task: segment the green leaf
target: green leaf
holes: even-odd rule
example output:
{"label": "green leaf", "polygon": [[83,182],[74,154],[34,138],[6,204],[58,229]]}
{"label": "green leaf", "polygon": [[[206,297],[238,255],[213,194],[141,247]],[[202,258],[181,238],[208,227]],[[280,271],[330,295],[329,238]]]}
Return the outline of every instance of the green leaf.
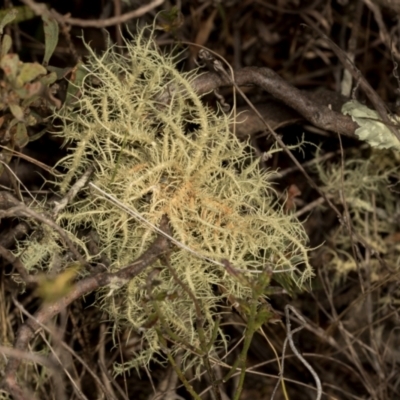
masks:
{"label": "green leaf", "polygon": [[45,38],[45,51],[43,61],[43,65],[47,66],[50,59],[56,47],[58,42],[59,28],[57,21],[53,18],[52,18],[47,15],[42,16]]}
{"label": "green leaf", "polygon": [[0,15],[1,20],[0,23],[0,34],[3,34],[3,30],[5,26],[15,19],[18,13],[18,10],[15,8],[13,8],[6,12],[7,13],[3,16]]}
{"label": "green leaf", "polygon": [[2,58],[8,53],[10,49],[12,44],[12,40],[10,36],[6,34],[3,37],[1,44],[0,57],[1,58]]}
{"label": "green leaf", "polygon": [[161,11],[158,15],[159,20],[157,25],[166,32],[170,32],[174,33],[184,24],[184,19],[183,15],[179,10],[178,6],[174,6],[168,11]]}
{"label": "green leaf", "polygon": [[79,62],[75,67],[72,72],[70,80],[68,84],[66,97],[65,101],[65,105],[69,105],[73,104],[76,100],[78,94],[82,85],[83,80],[88,73],[86,69],[84,68],[83,63]]}
{"label": "green leaf", "polygon": [[6,54],[0,61],[0,66],[3,70],[5,75],[9,81],[13,81],[16,77],[18,70],[19,62],[19,58],[17,54]]}
{"label": "green leaf", "polygon": [[35,63],[24,63],[20,69],[20,71],[16,79],[16,86],[21,87],[25,84],[32,81],[38,77],[39,75],[43,75],[47,73],[46,69],[41,65],[39,63],[33,62]]}
{"label": "green leaf", "polygon": [[27,129],[25,123],[21,122],[19,122],[16,127],[16,130],[14,136],[13,135],[15,145],[21,148],[25,147],[29,141],[29,138],[27,133]]}
{"label": "green leaf", "polygon": [[[11,22],[15,23],[19,23],[25,21],[30,20],[36,17],[36,15],[30,7],[23,5],[25,6],[20,6],[14,7],[11,9],[6,9],[0,10],[0,20],[2,21],[0,24],[3,29],[6,24],[7,24]],[[7,15],[10,12],[16,15],[11,19],[4,23],[4,19],[9,18]],[[46,5],[45,4],[37,3],[37,6],[41,6],[46,7]]]}
{"label": "green leaf", "polygon": [[24,112],[20,106],[14,103],[10,103],[9,106],[10,110],[13,115],[18,121],[22,121],[24,118]]}
{"label": "green leaf", "polygon": [[47,66],[47,70],[51,72],[56,74],[58,80],[65,78],[68,73],[71,72],[72,68],[70,67],[62,68],[51,66]]}
{"label": "green leaf", "polygon": [[41,78],[40,77],[40,81],[44,86],[48,87],[52,84],[57,80],[57,74],[54,72],[52,72],[47,75]]}

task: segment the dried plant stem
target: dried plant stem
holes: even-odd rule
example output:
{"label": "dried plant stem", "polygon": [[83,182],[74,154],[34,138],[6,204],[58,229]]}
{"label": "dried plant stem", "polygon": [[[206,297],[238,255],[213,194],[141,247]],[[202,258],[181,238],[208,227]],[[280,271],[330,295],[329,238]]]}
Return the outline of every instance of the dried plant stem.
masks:
{"label": "dried plant stem", "polygon": [[282,355],[282,372],[280,377],[274,390],[271,400],[273,399],[274,395],[279,384],[283,378],[285,351],[288,342],[293,352],[296,356],[309,371],[312,375],[316,383],[317,389],[317,395],[316,400],[320,400],[322,395],[322,386],[319,377],[315,371],[312,367],[304,358],[297,349],[294,343],[293,338],[293,334],[303,329],[304,326],[302,325],[292,331],[290,317],[290,311],[292,311],[305,326],[306,322],[302,316],[294,307],[290,305],[286,305],[285,308],[286,325],[287,331],[287,336],[284,343]]}

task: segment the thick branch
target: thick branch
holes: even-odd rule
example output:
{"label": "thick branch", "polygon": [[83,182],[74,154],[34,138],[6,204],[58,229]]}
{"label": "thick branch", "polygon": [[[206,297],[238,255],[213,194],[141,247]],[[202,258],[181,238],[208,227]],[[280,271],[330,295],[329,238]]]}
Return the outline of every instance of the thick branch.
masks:
{"label": "thick branch", "polygon": [[[238,86],[256,85],[269,93],[297,112],[308,121],[319,128],[355,138],[354,131],[359,127],[351,118],[333,110],[326,104],[322,101],[315,101],[313,96],[294,87],[269,68],[247,67],[242,69],[235,71],[235,81]],[[197,93],[202,94],[209,92],[217,88],[225,86],[232,86],[230,79],[222,74],[215,72],[210,72],[199,76],[192,82],[192,86]]]}

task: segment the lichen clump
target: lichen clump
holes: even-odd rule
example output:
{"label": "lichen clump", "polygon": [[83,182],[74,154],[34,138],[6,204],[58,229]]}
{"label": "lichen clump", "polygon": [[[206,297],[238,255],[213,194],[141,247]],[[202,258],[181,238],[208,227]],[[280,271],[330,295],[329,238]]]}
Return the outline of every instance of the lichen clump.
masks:
{"label": "lichen clump", "polygon": [[[372,281],[377,281],[389,271],[398,271],[400,264],[398,237],[400,214],[398,195],[398,183],[400,159],[400,153],[396,150],[387,150],[371,149],[368,155],[364,149],[358,151],[350,158],[343,163],[319,164],[317,169],[322,183],[322,189],[335,203],[340,204],[345,201],[351,224],[351,236],[347,224],[342,224],[336,227],[334,231],[329,233],[326,244],[321,248],[324,255],[324,266],[334,272],[334,283],[338,283],[344,280],[350,272],[358,271],[359,268],[368,270]],[[363,262],[355,257],[352,246],[367,247],[371,255],[367,261]]]}
{"label": "lichen clump", "polygon": [[[143,31],[123,49],[123,56],[111,48],[100,57],[92,52],[87,67],[89,73],[80,89],[81,94],[74,109],[65,108],[60,115],[65,123],[62,135],[70,144],[70,153],[60,164],[67,171],[59,185],[64,194],[89,166],[94,166],[93,183],[157,226],[163,216],[167,215],[174,238],[192,250],[174,248],[168,256],[172,267],[179,278],[198,299],[204,313],[206,334],[211,337],[217,302],[230,295],[244,300],[252,290],[218,264],[224,258],[253,279],[258,275],[250,273],[256,270],[289,271],[279,274],[300,287],[312,273],[307,258],[306,235],[300,223],[281,209],[271,189],[267,173],[259,168],[259,162],[250,155],[248,144],[240,142],[229,130],[230,116],[211,110],[193,90],[191,84],[197,73],[179,73],[173,57],[160,54],[151,38],[147,40]],[[137,355],[137,362],[147,362],[161,349],[157,333],[160,322],[156,317],[150,324],[148,319],[155,313],[153,299],[158,298],[158,307],[171,331],[195,347],[199,342],[194,322],[196,317],[193,301],[161,262],[157,267],[157,283],[152,286],[149,294],[149,269],[122,288],[108,288],[102,300],[114,319],[128,324],[143,333],[143,352]],[[88,188],[85,193],[59,216],[59,221],[67,231],[74,233],[88,227],[97,233],[100,253],[109,260],[108,270],[113,271],[126,267],[149,247],[156,236],[156,232]]]}

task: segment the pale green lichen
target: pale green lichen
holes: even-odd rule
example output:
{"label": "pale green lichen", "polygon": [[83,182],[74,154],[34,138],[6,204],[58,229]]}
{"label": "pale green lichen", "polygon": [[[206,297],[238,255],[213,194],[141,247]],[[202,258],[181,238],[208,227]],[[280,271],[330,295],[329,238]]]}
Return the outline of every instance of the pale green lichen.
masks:
{"label": "pale green lichen", "polygon": [[[400,150],[400,141],[382,121],[378,112],[369,108],[355,100],[352,100],[342,105],[342,113],[345,115],[350,115],[354,121],[360,126],[355,131],[355,133],[359,139],[367,142],[371,147],[381,149],[395,149]],[[396,116],[389,116],[389,118],[396,127],[400,122],[400,118]]]}
{"label": "pale green lichen", "polygon": [[[358,271],[359,267],[368,269],[371,273],[371,279],[375,281],[382,271],[386,272],[387,268],[398,271],[400,267],[400,257],[397,235],[400,213],[398,202],[398,184],[400,156],[397,150],[371,150],[371,155],[361,157],[359,153],[354,159],[345,160],[343,169],[341,163],[325,164],[318,165],[318,171],[323,184],[321,188],[333,201],[342,205],[345,201],[352,229],[352,238],[345,223],[338,226],[335,232],[330,232],[327,238],[327,244],[323,249],[327,261],[324,265],[334,272],[335,282],[341,281],[351,272]],[[367,246],[372,255],[366,265],[360,260],[355,260],[352,248],[352,243],[363,249]],[[383,258],[385,264],[381,263]]]}
{"label": "pale green lichen", "polygon": [[[59,115],[64,122],[62,135],[67,142],[72,142],[68,155],[60,164],[66,172],[59,185],[63,194],[90,165],[94,165],[93,183],[141,215],[150,223],[157,226],[163,216],[167,215],[174,238],[192,250],[176,249],[170,255],[171,267],[199,301],[205,319],[204,328],[208,340],[211,336],[218,303],[231,295],[242,300],[251,297],[251,289],[218,265],[222,259],[227,259],[235,267],[248,272],[247,277],[255,277],[250,272],[267,268],[273,271],[289,271],[278,275],[291,286],[301,286],[312,274],[305,245],[307,238],[302,226],[296,219],[284,212],[274,196],[267,173],[260,169],[258,160],[249,155],[248,144],[240,142],[229,130],[230,117],[206,107],[190,85],[196,74],[178,72],[173,58],[160,54],[151,38],[146,40],[144,30],[123,49],[126,55],[121,55],[110,48],[101,57],[91,52],[87,68],[89,72],[80,90],[81,95],[74,110],[66,108]],[[170,329],[181,338],[196,348],[200,343],[195,326],[196,315],[193,302],[167,268],[159,264],[157,283],[149,294],[148,270],[122,288],[111,287],[103,293],[102,302],[115,320],[129,325],[143,333],[143,348],[130,365],[145,363],[162,350],[156,330],[161,322],[148,323],[149,317],[154,314],[154,302],[148,299],[159,297],[159,308]],[[109,271],[116,271],[131,263],[150,246],[156,235],[154,231],[93,191],[87,190],[83,196],[59,215],[58,221],[69,232],[78,232],[82,227],[93,228],[98,234],[100,252],[110,260]],[[206,259],[217,260],[213,264]]]}

